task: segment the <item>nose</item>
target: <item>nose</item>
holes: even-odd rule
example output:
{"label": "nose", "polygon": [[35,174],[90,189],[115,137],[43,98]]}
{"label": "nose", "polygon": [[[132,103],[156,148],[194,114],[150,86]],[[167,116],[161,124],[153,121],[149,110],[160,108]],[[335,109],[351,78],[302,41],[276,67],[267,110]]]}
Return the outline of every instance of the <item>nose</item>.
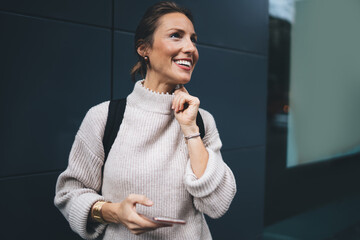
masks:
{"label": "nose", "polygon": [[197,49],[194,43],[190,38],[186,38],[184,45],[184,47],[183,48],[185,53],[194,53],[196,50]]}

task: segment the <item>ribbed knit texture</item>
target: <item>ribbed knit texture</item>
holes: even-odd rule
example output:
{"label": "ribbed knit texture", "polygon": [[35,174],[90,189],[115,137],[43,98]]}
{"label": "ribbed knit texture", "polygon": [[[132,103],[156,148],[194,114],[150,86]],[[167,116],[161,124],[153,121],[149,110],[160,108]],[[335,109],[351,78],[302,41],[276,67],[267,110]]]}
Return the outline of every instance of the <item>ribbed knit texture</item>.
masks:
{"label": "ribbed knit texture", "polygon": [[[70,155],[68,168],[59,176],[56,188],[55,204],[69,222],[72,229],[85,239],[121,239],[125,240],[140,239],[162,239],[207,240],[212,238],[203,214],[204,213],[213,218],[218,218],[226,212],[236,192],[235,180],[232,172],[223,160],[220,151],[222,144],[212,115],[203,109],[199,110],[204,122],[206,134],[203,141],[209,154],[209,158],[206,170],[202,177],[197,179],[191,168],[187,147],[180,126],[175,118],[171,106],[174,95],[156,93],[144,88],[139,80],[135,85],[133,92],[127,98],[127,103],[122,123],[120,129],[106,161],[103,178],[101,170],[103,164],[104,154],[102,139],[106,122],[109,102],[102,103],[90,109],[86,115],[75,138]],[[88,223],[88,216],[92,204],[99,200],[108,200],[114,202],[119,202],[125,199],[130,194],[144,194],[154,202],[154,206],[148,207],[138,204],[136,208],[137,212],[150,216],[166,216],[187,220],[187,225],[174,225],[170,227],[162,228],[136,236],[121,224],[111,224],[107,225]],[[98,194],[103,179],[102,195]]]}

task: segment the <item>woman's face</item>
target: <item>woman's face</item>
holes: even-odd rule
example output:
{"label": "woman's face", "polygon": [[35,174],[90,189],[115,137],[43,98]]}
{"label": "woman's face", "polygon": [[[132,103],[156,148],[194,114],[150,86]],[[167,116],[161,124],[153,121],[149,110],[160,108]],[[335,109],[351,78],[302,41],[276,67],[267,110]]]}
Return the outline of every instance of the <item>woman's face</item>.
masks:
{"label": "woman's face", "polygon": [[185,84],[190,81],[191,75],[198,60],[199,56],[196,46],[196,41],[197,39],[192,22],[183,14],[179,13],[171,13],[163,15],[159,20],[158,26],[153,35],[153,45],[146,51],[150,61],[150,67],[147,71],[147,78],[151,79],[155,79],[160,82],[168,84]]}

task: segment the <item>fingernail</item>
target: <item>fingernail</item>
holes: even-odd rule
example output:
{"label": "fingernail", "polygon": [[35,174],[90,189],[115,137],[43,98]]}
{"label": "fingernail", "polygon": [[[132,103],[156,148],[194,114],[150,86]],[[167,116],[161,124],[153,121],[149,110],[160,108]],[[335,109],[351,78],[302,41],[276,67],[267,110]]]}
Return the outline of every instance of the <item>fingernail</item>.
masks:
{"label": "fingernail", "polygon": [[146,204],[151,205],[154,203],[150,200],[148,200],[147,199]]}

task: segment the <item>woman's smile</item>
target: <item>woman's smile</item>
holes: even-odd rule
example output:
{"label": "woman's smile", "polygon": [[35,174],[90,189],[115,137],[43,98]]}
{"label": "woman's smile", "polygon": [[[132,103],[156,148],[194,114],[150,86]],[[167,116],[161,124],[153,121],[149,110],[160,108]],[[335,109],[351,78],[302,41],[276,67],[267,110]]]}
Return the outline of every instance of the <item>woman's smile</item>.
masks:
{"label": "woman's smile", "polygon": [[178,59],[174,60],[175,64],[182,69],[187,70],[185,71],[190,71],[192,66],[192,60],[188,58],[183,58],[185,59]]}

